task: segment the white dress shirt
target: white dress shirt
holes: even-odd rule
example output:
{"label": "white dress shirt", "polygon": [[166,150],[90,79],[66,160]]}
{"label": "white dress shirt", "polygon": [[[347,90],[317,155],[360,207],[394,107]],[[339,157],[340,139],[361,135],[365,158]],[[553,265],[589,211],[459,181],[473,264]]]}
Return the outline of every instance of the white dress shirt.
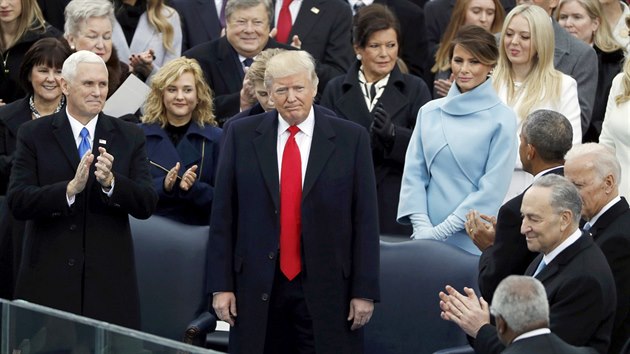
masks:
{"label": "white dress shirt", "polygon": [[[302,180],[302,186],[303,186],[306,173],[307,165],[311,147],[315,120],[313,106],[311,109],[306,119],[302,123],[297,125],[300,130],[295,137],[296,143],[300,152]],[[279,178],[282,174],[282,159],[286,143],[291,133],[288,131],[289,125],[279,114],[278,116],[279,123],[278,126],[277,151],[278,172]]]}

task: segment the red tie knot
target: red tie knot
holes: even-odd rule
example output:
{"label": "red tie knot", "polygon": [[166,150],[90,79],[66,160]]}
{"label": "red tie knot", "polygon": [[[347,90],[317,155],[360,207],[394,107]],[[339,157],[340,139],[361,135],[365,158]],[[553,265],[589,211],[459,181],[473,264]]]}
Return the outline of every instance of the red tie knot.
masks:
{"label": "red tie knot", "polygon": [[290,137],[288,138],[294,137],[300,130],[297,126],[293,125],[288,128],[289,133],[290,131]]}
{"label": "red tie knot", "polygon": [[283,4],[282,4],[281,8],[288,8],[292,2],[292,0],[283,0]]}

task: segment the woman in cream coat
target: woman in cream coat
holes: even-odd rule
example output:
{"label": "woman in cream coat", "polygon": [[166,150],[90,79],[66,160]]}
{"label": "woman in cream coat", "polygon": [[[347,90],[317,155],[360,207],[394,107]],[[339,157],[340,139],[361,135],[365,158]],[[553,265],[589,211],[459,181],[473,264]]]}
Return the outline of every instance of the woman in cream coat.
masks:
{"label": "woman in cream coat", "polygon": [[488,76],[497,60],[498,52],[494,36],[480,27],[468,26],[461,30],[452,42],[451,67],[455,76],[456,85],[452,85],[446,97],[429,102],[419,110],[417,121],[406,155],[398,212],[398,222],[414,225],[412,238],[444,240],[472,253],[480,253],[464,230],[466,214],[471,209],[480,209],[492,213],[497,212],[507,190],[516,154],[516,118],[513,110],[503,104],[497,95]]}
{"label": "woman in cream coat", "polygon": [[[151,76],[157,72],[163,65],[172,60],[181,56],[182,38],[181,20],[178,13],[173,8],[166,5],[163,0],[136,0],[130,1],[115,0],[114,4],[117,21],[114,27],[113,42],[121,60],[134,66],[143,63],[152,64]],[[134,32],[127,32],[124,27],[132,25],[136,22],[131,20],[133,11],[138,11],[138,7],[145,10],[140,14]]]}
{"label": "woman in cream coat", "polygon": [[[493,76],[495,88],[503,102],[514,109],[517,115],[519,127],[530,112],[540,109],[549,109],[563,114],[569,121],[573,129],[573,144],[581,144],[581,112],[578,99],[577,83],[573,78],[560,72],[554,68],[554,35],[552,23],[548,15],[541,7],[534,5],[521,5],[516,7],[508,14],[500,37],[499,60]],[[513,156],[516,164],[508,192],[504,200],[510,200],[530,185],[534,177],[523,170],[518,155]],[[514,135],[516,140],[518,142],[518,135]]]}
{"label": "woman in cream coat", "polygon": [[599,142],[604,145],[608,146],[614,150],[621,165],[621,180],[619,184],[619,193],[627,199],[630,199],[630,60],[626,60],[624,71],[616,76],[613,80],[612,87],[609,96],[604,120]]}

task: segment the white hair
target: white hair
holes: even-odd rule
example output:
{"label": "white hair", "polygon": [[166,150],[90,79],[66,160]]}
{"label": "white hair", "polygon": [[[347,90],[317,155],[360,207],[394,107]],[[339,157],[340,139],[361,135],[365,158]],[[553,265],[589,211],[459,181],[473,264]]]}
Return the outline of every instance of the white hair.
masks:
{"label": "white hair", "polygon": [[606,146],[596,143],[587,143],[573,146],[567,153],[564,160],[573,159],[588,156],[592,156],[591,163],[597,175],[602,179],[611,174],[614,178],[616,183],[620,182],[621,174],[621,166],[613,150]]}
{"label": "white hair", "polygon": [[496,317],[501,316],[511,329],[517,333],[523,333],[533,329],[538,328],[542,325],[549,326],[549,306],[545,289],[541,282],[535,278],[528,276],[511,275],[501,281],[495,291],[490,309],[491,314]]}
{"label": "white hair", "polygon": [[85,50],[81,50],[74,53],[67,58],[64,62],[62,67],[62,71],[61,76],[68,82],[73,81],[75,77],[78,64],[83,63],[87,63],[102,64],[107,72],[107,68],[106,65],[102,58],[96,54],[90,51]]}

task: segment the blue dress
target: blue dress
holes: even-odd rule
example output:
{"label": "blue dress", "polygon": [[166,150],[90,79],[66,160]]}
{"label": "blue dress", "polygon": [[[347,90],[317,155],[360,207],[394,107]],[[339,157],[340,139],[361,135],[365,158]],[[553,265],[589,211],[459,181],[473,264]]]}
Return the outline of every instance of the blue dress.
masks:
{"label": "blue dress", "polygon": [[493,88],[491,78],[470,91],[462,94],[456,84],[452,86],[446,97],[429,102],[419,110],[416,124],[406,155],[398,212],[398,222],[410,223],[410,214],[424,214],[435,227],[448,219],[449,224],[455,226],[456,231],[445,238],[434,237],[455,244],[468,252],[480,254],[463,228],[468,210],[474,209],[484,214],[496,215],[508,188],[516,159],[517,147],[516,135],[517,123],[515,112],[502,102]]}

